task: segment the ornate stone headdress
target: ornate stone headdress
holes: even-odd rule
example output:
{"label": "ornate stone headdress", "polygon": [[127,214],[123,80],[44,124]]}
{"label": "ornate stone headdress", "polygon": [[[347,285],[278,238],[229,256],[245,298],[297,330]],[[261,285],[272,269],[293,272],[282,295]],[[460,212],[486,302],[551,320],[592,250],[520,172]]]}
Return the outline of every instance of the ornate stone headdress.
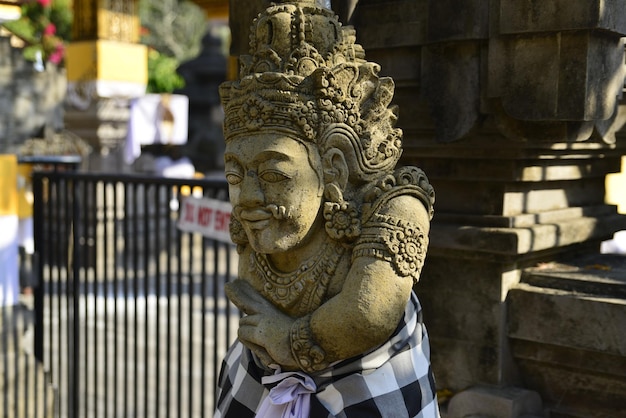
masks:
{"label": "ornate stone headdress", "polygon": [[[241,56],[240,80],[227,82],[219,88],[225,112],[224,130],[226,141],[258,131],[283,133],[317,145],[321,152],[330,147],[341,147],[350,152],[353,165],[359,172],[351,174],[366,180],[393,170],[401,154],[401,130],[395,127],[397,116],[396,107],[389,107],[395,90],[392,78],[378,77],[379,65],[366,61],[363,48],[356,43],[356,31],[350,27],[342,27],[333,11],[315,5],[315,0],[281,1],[269,7],[253,21],[250,39],[250,55]],[[349,143],[335,144],[332,133],[340,131]]]}

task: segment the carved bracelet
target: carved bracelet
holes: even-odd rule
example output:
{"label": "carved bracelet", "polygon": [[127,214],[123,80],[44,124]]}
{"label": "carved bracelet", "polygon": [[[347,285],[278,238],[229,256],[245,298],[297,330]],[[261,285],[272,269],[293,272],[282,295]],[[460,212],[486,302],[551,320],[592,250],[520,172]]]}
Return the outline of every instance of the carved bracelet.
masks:
{"label": "carved bracelet", "polygon": [[310,373],[319,371],[328,367],[329,363],[325,361],[326,354],[322,348],[315,342],[310,327],[311,314],[296,320],[291,328],[290,333],[291,350],[294,358],[302,370]]}

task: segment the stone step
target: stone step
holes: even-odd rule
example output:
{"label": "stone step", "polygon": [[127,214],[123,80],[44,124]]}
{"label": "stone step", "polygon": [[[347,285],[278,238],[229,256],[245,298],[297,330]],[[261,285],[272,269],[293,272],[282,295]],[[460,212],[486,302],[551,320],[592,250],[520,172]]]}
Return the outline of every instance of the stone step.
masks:
{"label": "stone step", "polygon": [[516,387],[477,386],[465,390],[455,395],[442,413],[442,418],[545,418],[542,402],[540,397],[536,392]]}
{"label": "stone step", "polygon": [[606,296],[626,298],[626,255],[616,254],[599,254],[595,255],[588,255],[562,262],[555,262],[545,263],[533,268],[526,269],[523,274],[522,282],[533,286],[574,292],[597,296]]}
{"label": "stone step", "polygon": [[574,259],[539,265],[524,272],[521,284],[509,291],[507,302],[508,335],[512,354],[525,387],[539,392],[546,406],[551,408],[550,417],[597,417],[620,416],[626,397],[626,255],[583,255]]}

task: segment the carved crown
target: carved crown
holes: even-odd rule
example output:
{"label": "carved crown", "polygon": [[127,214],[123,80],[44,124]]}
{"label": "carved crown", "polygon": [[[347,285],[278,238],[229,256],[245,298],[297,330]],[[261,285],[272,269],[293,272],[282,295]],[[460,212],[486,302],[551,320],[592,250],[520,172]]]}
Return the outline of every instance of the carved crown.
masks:
{"label": "carved crown", "polygon": [[224,130],[226,141],[241,135],[248,135],[256,131],[284,133],[317,145],[322,153],[326,147],[337,146],[329,143],[330,134],[340,129],[349,139],[361,176],[374,175],[393,170],[401,154],[401,130],[395,127],[397,116],[396,108],[390,106],[395,87],[392,79],[378,76],[380,69],[378,64],[366,61],[363,48],[356,43],[356,31],[351,27],[343,27],[331,10],[315,6],[315,0],[301,1],[284,1],[269,7],[253,21],[250,38],[250,55],[240,56],[240,79],[220,85],[220,93],[225,112]]}

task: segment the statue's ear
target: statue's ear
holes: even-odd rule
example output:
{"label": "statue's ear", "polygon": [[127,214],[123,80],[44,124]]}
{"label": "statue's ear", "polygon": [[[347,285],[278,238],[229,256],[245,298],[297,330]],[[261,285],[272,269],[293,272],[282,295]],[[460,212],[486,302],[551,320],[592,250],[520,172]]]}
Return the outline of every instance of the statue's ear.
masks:
{"label": "statue's ear", "polygon": [[330,148],[325,152],[323,157],[324,177],[324,184],[333,183],[341,190],[345,190],[347,186],[349,174],[348,165],[342,151],[337,148]]}

